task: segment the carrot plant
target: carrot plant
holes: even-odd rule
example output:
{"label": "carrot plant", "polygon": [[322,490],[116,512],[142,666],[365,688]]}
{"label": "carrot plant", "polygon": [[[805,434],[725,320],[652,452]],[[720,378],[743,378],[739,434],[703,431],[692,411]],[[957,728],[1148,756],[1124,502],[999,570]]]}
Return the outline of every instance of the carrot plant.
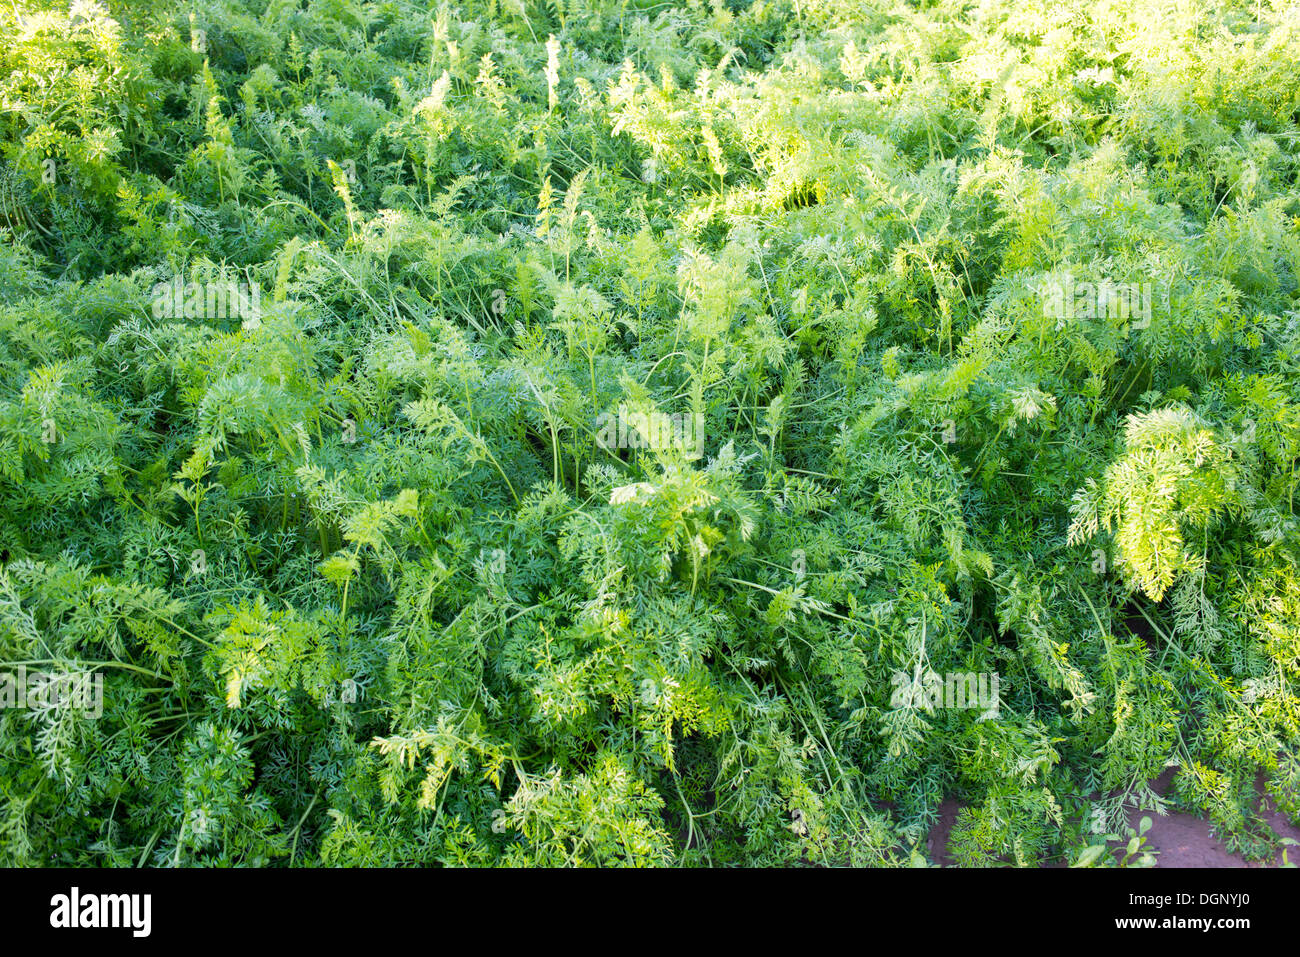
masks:
{"label": "carrot plant", "polygon": [[[917,861],[944,798],[962,800],[950,849],[959,864],[1097,863],[1129,804],[1201,813],[1230,848],[1264,858],[1277,841],[1258,812],[1257,778],[1291,820],[1300,820],[1300,553],[1296,514],[1300,419],[1299,21],[1281,0],[1196,0],[1154,16],[1145,2],[769,0],[307,1],[16,0],[0,9],[0,710],[0,861],[25,865],[903,865]],[[103,676],[102,714],[64,696],[17,704],[17,674]]]}

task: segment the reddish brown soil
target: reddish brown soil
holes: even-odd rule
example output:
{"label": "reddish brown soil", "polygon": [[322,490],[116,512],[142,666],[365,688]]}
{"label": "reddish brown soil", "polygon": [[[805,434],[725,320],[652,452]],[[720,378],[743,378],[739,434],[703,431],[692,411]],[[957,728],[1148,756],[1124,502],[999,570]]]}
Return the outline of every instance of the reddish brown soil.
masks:
{"label": "reddish brown soil", "polygon": [[[1201,867],[1216,868],[1275,867],[1281,865],[1283,848],[1279,846],[1271,863],[1247,861],[1239,854],[1231,853],[1211,835],[1209,822],[1185,813],[1171,812],[1163,816],[1135,807],[1129,807],[1128,825],[1135,828],[1143,816],[1151,817],[1152,826],[1146,834],[1147,846],[1158,852],[1156,866],[1162,868],[1186,868]],[[956,866],[948,850],[949,836],[962,804],[950,798],[941,804],[939,819],[929,833],[927,848],[931,861],[942,866]],[[1300,826],[1293,824],[1272,805],[1271,798],[1261,789],[1260,814],[1278,835],[1300,841]],[[1156,793],[1164,795],[1172,777],[1172,770],[1151,783]],[[1291,863],[1300,863],[1300,847],[1289,847],[1287,856]],[[1058,863],[1045,866],[1063,866]]]}
{"label": "reddish brown soil", "polygon": [[931,829],[926,844],[928,856],[936,864],[947,867],[955,865],[948,851],[949,836],[956,819],[958,812],[963,805],[955,799],[948,799],[941,803],[939,810],[939,819]]}

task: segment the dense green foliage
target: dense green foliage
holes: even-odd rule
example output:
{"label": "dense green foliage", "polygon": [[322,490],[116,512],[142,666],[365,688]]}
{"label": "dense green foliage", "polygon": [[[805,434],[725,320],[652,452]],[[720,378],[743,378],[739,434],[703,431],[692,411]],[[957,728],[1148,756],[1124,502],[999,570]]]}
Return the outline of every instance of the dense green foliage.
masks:
{"label": "dense green foliage", "polygon": [[[473,0],[433,7],[401,0],[18,1],[0,7],[0,654],[5,666],[103,674],[103,716],[66,706],[0,710],[0,861],[28,865],[923,864],[924,836],[945,796],[963,800],[952,849],[961,864],[1071,860],[1118,822],[1121,801],[1193,808],[1234,848],[1263,856],[1274,838],[1255,811],[1257,778],[1291,819],[1300,819],[1300,550],[1294,510],[1300,449],[1300,83],[1300,17],[1293,3],[1123,0],[692,0]],[[996,673],[999,712],[891,705],[897,674]],[[156,285],[245,283],[263,296],[258,319],[159,317]],[[1151,284],[1149,323],[1113,307],[1053,316],[1044,290],[1069,282]],[[667,430],[630,449],[599,441],[603,415],[700,421],[702,456]],[[1158,799],[1146,783],[1174,765],[1175,789]]]}

